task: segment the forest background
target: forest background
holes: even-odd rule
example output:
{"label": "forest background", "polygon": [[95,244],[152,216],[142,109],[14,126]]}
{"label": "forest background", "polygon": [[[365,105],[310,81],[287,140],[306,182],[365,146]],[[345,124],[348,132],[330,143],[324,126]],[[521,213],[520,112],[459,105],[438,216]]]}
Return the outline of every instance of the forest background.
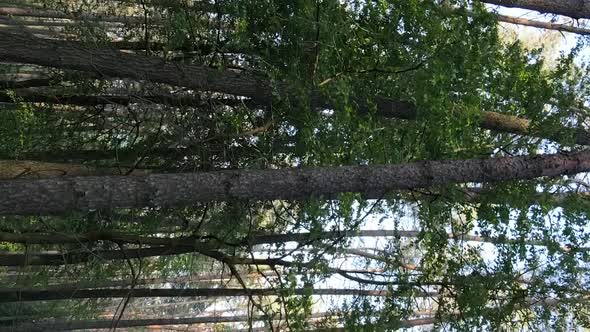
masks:
{"label": "forest background", "polygon": [[590,327],[588,262],[590,249],[588,221],[590,160],[588,49],[590,6],[585,0],[445,0],[332,1],[44,0],[0,0],[0,331],[118,330],[209,331],[385,331],[406,328],[416,330],[581,330]]}

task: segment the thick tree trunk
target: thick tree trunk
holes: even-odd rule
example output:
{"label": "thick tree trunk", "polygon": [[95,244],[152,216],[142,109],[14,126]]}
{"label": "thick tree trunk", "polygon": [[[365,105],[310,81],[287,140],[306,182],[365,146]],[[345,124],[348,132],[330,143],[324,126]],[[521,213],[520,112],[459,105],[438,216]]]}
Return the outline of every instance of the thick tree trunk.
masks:
{"label": "thick tree trunk", "polygon": [[[188,87],[190,88],[246,96],[266,102],[270,102],[271,92],[269,82],[246,75],[199,66],[174,63],[166,63],[163,59],[126,53],[113,49],[79,49],[75,43],[69,43],[61,41],[54,41],[0,31],[0,61],[16,61],[52,67],[85,71],[95,73],[109,77],[122,77]],[[6,50],[5,47],[16,47],[12,50]]]}
{"label": "thick tree trunk", "polygon": [[219,288],[194,288],[174,289],[166,288],[162,289],[150,288],[120,289],[79,289],[73,288],[71,289],[35,290],[17,289],[0,289],[0,303],[28,301],[41,301],[54,300],[77,299],[117,298],[134,297],[227,297],[256,296],[278,296],[285,292],[296,295],[304,295],[308,294],[321,295],[362,296],[386,296],[392,294],[384,290],[337,289],[296,289],[292,290],[268,289]]}
{"label": "thick tree trunk", "polygon": [[122,208],[187,206],[198,202],[240,199],[259,200],[273,200],[278,199],[295,200],[318,196],[325,197],[334,197],[339,193],[356,192],[375,197],[393,190],[421,188],[468,182],[488,182],[536,178],[545,176],[552,177],[590,171],[590,150],[576,153],[480,159],[417,162],[397,165],[332,167],[296,169],[260,170],[233,170],[212,172],[169,174],[158,174],[131,177],[121,176],[77,177],[33,180],[8,180],[0,182],[0,214],[56,214],[76,210]]}
{"label": "thick tree trunk", "polygon": [[536,11],[549,14],[555,14],[567,16],[577,19],[584,18],[590,18],[590,0],[483,0],[484,2],[507,7],[514,7]]}
{"label": "thick tree trunk", "polygon": [[[206,67],[166,62],[162,59],[133,54],[124,53],[114,49],[79,49],[75,43],[71,44],[0,31],[0,61],[13,61],[66,69],[71,69],[95,73],[107,77],[122,77],[188,87],[196,90],[217,92],[248,97],[261,104],[270,104],[273,98],[273,90],[269,81],[255,76],[227,71],[221,71]],[[486,129],[522,135],[534,135],[560,141],[560,135],[532,132],[529,120],[493,112],[483,112],[480,127]],[[417,111],[414,105],[408,102],[376,97],[373,101],[377,106],[378,112],[382,117],[408,119],[416,119]],[[590,145],[590,133],[580,129],[576,134],[576,144]],[[316,93],[312,93],[311,102],[317,107],[330,107],[329,103]],[[365,101],[356,100],[358,112],[365,113],[371,108]],[[290,94],[288,85],[283,84],[276,89],[283,94]],[[561,127],[560,132],[568,132]]]}

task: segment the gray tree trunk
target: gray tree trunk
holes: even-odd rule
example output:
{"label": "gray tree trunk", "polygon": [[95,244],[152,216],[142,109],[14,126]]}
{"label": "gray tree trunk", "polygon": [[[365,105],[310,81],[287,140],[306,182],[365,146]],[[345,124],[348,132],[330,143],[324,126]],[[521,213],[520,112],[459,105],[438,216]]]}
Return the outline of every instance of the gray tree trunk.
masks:
{"label": "gray tree trunk", "polygon": [[[74,299],[120,298],[133,297],[229,297],[254,296],[280,296],[284,290],[270,288],[262,289],[224,288],[181,288],[177,289],[165,288],[146,288],[124,289],[113,289],[109,288],[99,289],[81,289],[73,288],[67,289],[62,289],[41,290],[21,289],[0,289],[0,303],[28,301],[40,301]],[[288,290],[289,294],[300,295],[305,295],[310,293],[314,295],[382,296],[386,296],[392,294],[385,290],[372,290],[350,289],[346,289],[296,289]]]}
{"label": "gray tree trunk", "polygon": [[[207,324],[242,322],[247,322],[251,320],[268,320],[268,316],[258,315],[254,316],[221,316],[180,318],[146,319],[120,320],[116,322],[117,328],[142,327],[155,326],[157,329],[163,326],[180,325]],[[30,332],[53,331],[87,330],[104,329],[112,329],[115,322],[111,319],[105,320],[67,321],[23,323],[9,328],[9,332]],[[399,322],[399,327],[410,327],[433,324],[437,322],[437,319],[433,317],[409,320],[403,320]],[[318,328],[310,332],[328,332],[347,331],[345,328]],[[310,315],[310,318],[319,318],[328,317],[335,313],[315,313]],[[186,327],[181,329],[183,331],[201,331],[201,328],[191,329]],[[243,331],[257,331],[260,329],[252,328]],[[268,331],[268,328],[264,328],[260,331]]]}
{"label": "gray tree trunk", "polygon": [[131,169],[124,167],[94,167],[81,164],[59,163],[52,163],[35,161],[17,160],[0,160],[0,180],[6,179],[27,178],[46,178],[66,176],[115,175],[123,175],[130,171],[132,175],[144,175],[149,173],[149,170],[135,169]]}
{"label": "gray tree trunk", "polygon": [[507,7],[514,7],[536,11],[549,14],[555,14],[567,16],[577,19],[584,18],[590,18],[590,0],[484,0],[484,2]]}
{"label": "gray tree trunk", "polygon": [[567,32],[574,33],[582,35],[590,35],[590,29],[571,25],[567,24],[563,24],[550,22],[530,20],[519,17],[515,17],[497,14],[496,17],[499,21],[519,25],[529,26],[539,28]]}
{"label": "gray tree trunk", "polygon": [[328,167],[300,169],[258,170],[232,170],[212,172],[169,174],[154,174],[143,176],[95,176],[28,180],[26,179],[0,181],[0,215],[57,214],[77,210],[123,208],[187,206],[198,202],[240,199],[257,200],[273,200],[277,199],[294,200],[316,197],[335,197],[338,193],[359,192],[373,198],[393,190],[442,186],[455,183],[486,182],[537,178],[545,176],[552,177],[590,171],[590,150],[576,153],[442,161],[426,161],[395,165]]}

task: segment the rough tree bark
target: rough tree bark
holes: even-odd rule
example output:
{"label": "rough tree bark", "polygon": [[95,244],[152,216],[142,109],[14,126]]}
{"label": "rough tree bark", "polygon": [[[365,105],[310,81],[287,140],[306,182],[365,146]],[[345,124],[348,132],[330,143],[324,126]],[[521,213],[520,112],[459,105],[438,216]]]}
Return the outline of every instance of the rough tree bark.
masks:
{"label": "rough tree bark", "polygon": [[[126,53],[113,49],[79,49],[75,43],[69,44],[62,41],[53,41],[4,31],[0,31],[0,61],[14,61],[52,67],[90,72],[107,77],[119,77],[150,81],[188,87],[196,90],[217,92],[248,97],[261,104],[271,104],[273,97],[273,88],[268,80],[247,74],[228,71],[221,71],[206,67],[167,62],[159,58]],[[532,135],[560,141],[561,135],[533,132],[530,120],[494,112],[483,112],[479,126],[485,129],[522,135]],[[416,119],[418,113],[414,104],[405,101],[376,97],[371,101],[377,106],[378,114],[386,118]],[[580,130],[575,133],[576,144],[590,145],[590,133],[584,130]],[[330,107],[330,104],[317,93],[311,93],[311,104],[320,107]],[[361,100],[355,100],[359,113],[367,113],[370,108],[369,103]],[[278,84],[274,90],[289,96],[291,90],[287,84]],[[564,127],[558,133],[569,132]]]}
{"label": "rough tree bark", "polygon": [[515,7],[525,9],[538,11],[538,12],[562,15],[571,17],[576,19],[585,18],[590,18],[590,0],[484,0],[484,2],[492,4],[499,5],[506,7]]}
{"label": "rough tree bark", "polygon": [[590,29],[579,27],[574,26],[566,24],[555,23],[549,22],[537,21],[516,17],[501,15],[497,14],[496,16],[499,21],[513,24],[533,27],[552,30],[574,33],[582,35],[590,35]]}
{"label": "rough tree bark", "polygon": [[[269,102],[272,97],[269,82],[246,75],[228,71],[220,71],[212,68],[174,63],[166,63],[163,59],[126,53],[111,48],[99,49],[81,49],[73,43],[36,38],[20,34],[0,31],[0,61],[16,61],[52,67],[77,70],[95,73],[108,77],[123,77],[188,87],[200,90],[206,90],[245,96],[264,101]],[[7,50],[8,47],[14,47],[14,50]]]}
{"label": "rough tree bark", "polygon": [[395,165],[329,167],[299,169],[257,170],[232,170],[212,172],[169,174],[153,174],[145,176],[97,176],[28,180],[27,179],[0,181],[0,214],[56,214],[76,210],[122,208],[187,206],[198,202],[240,199],[259,200],[289,199],[294,200],[318,196],[331,197],[344,192],[358,192],[374,197],[393,190],[421,188],[471,182],[490,182],[521,179],[529,179],[546,176],[551,177],[590,171],[590,151],[572,153],[495,158],[440,161],[426,161]]}
{"label": "rough tree bark", "polygon": [[144,175],[149,174],[149,170],[133,169],[122,167],[96,167],[80,164],[58,163],[52,163],[35,161],[17,160],[0,160],[0,180],[5,179],[28,178],[47,178],[65,176],[77,176],[120,175],[124,175],[131,171],[131,175]]}

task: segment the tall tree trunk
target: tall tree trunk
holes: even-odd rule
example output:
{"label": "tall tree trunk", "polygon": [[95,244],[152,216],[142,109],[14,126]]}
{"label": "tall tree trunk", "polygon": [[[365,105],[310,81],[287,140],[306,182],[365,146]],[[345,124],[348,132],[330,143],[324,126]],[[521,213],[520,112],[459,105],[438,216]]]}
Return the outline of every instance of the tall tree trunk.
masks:
{"label": "tall tree trunk", "polygon": [[124,175],[131,170],[131,175],[144,175],[149,173],[149,170],[134,169],[114,167],[95,167],[79,164],[57,163],[51,163],[35,161],[15,160],[0,160],[0,180],[5,179],[28,178],[47,178],[65,176],[73,176]]}
{"label": "tall tree trunk", "polygon": [[[429,317],[425,318],[420,318],[416,319],[404,320],[399,321],[399,328],[409,328],[421,326],[431,325],[441,321],[441,319],[436,317]],[[350,331],[350,329],[346,327],[337,327],[333,328],[320,328],[311,330],[308,332],[343,332]],[[377,330],[381,327],[377,326],[377,327],[368,325],[363,327],[370,331]]]}
{"label": "tall tree trunk", "polygon": [[[51,19],[86,20],[100,22],[107,22],[129,24],[142,24],[146,21],[143,17],[133,16],[110,16],[102,15],[74,14],[70,14],[54,10],[49,10],[30,8],[4,7],[0,7],[0,15],[24,17],[46,18]],[[161,23],[161,20],[156,20],[150,19],[150,24]]]}
{"label": "tall tree trunk", "polygon": [[[70,69],[90,72],[109,77],[130,78],[187,87],[203,91],[210,91],[249,97],[261,104],[270,104],[273,98],[273,90],[268,80],[247,74],[228,71],[221,71],[206,67],[166,62],[162,59],[133,54],[124,53],[114,49],[79,49],[76,44],[37,38],[8,32],[0,31],[0,61],[15,61],[65,69]],[[529,120],[493,112],[482,112],[482,118],[479,124],[481,128],[522,135],[534,135],[559,141],[562,135],[531,132],[531,124]],[[416,119],[418,113],[414,104],[404,101],[376,97],[373,101],[380,115],[389,118]],[[576,144],[590,145],[590,133],[580,129],[576,134]],[[311,93],[311,103],[317,107],[331,107],[318,93]],[[369,104],[361,100],[356,100],[358,112],[365,113],[369,111]],[[277,88],[281,93],[289,95],[291,90],[287,84],[282,84]],[[566,128],[560,128],[559,133],[568,132]]]}
{"label": "tall tree trunk", "polygon": [[0,214],[56,214],[76,210],[122,208],[187,206],[198,202],[240,199],[259,200],[273,200],[277,199],[294,200],[318,196],[331,197],[343,192],[356,192],[365,194],[370,197],[377,197],[392,190],[421,188],[468,182],[489,182],[535,178],[545,176],[552,177],[590,171],[590,150],[575,153],[495,158],[440,161],[426,161],[395,165],[328,167],[300,169],[244,170],[232,170],[212,172],[169,174],[158,174],[128,177],[121,176],[78,177],[31,180],[8,180],[0,182]]}
{"label": "tall tree trunk", "polygon": [[[51,163],[57,163],[66,162],[71,160],[80,161],[92,161],[110,159],[114,159],[125,162],[131,162],[147,153],[145,149],[129,148],[106,150],[101,149],[93,150],[59,150],[37,151],[32,151],[22,152],[17,154],[13,153],[0,152],[0,158],[7,159],[11,159],[15,158],[28,160],[41,161]],[[176,149],[172,148],[158,148],[150,150],[150,155],[158,154],[156,155],[168,156],[177,153],[187,153],[181,148]]]}
{"label": "tall tree trunk", "polygon": [[[20,90],[16,90],[15,95],[17,100],[25,102],[38,103],[65,104],[83,106],[89,106],[109,104],[116,104],[125,106],[136,103],[151,104],[161,104],[179,107],[211,107],[211,105],[242,106],[255,107],[256,105],[248,101],[244,101],[235,99],[207,99],[191,96],[159,95],[61,95],[53,95],[40,93],[36,91]],[[16,100],[9,94],[0,92],[0,102],[7,103],[12,103]],[[17,85],[19,82],[8,82],[7,84]]]}
{"label": "tall tree trunk", "polygon": [[531,10],[549,14],[555,14],[567,16],[577,19],[584,18],[590,19],[590,1],[586,0],[483,0],[484,2],[507,7],[514,7]]}
{"label": "tall tree trunk", "polygon": [[[161,286],[168,284],[183,284],[188,283],[201,285],[207,283],[221,282],[230,280],[235,277],[229,272],[220,273],[212,273],[174,277],[145,278],[136,280],[126,279],[118,279],[114,280],[110,279],[104,279],[92,281],[83,281],[71,283],[53,283],[44,288],[49,289],[78,288],[129,288],[132,284],[136,286],[143,285],[149,285],[150,287]],[[261,274],[255,273],[250,273],[248,274],[241,274],[241,276],[244,280],[253,279],[257,277],[261,277]]]}
{"label": "tall tree trunk", "polygon": [[[157,237],[145,237],[129,234],[106,231],[92,232],[84,234],[23,233],[16,233],[0,232],[0,242],[31,244],[56,244],[83,243],[95,241],[110,241],[123,244],[135,244],[140,243],[147,246],[190,247],[202,250],[233,248],[244,246],[251,246],[263,244],[281,244],[289,242],[310,243],[315,240],[322,240],[339,238],[362,237],[395,237],[414,238],[419,236],[422,232],[411,230],[384,230],[336,231],[331,231],[315,233],[298,233],[276,234],[254,235],[232,245],[214,240],[203,241],[197,237],[192,236],[171,238]],[[463,241],[484,242],[497,244],[520,243],[520,241],[504,238],[500,239],[496,238],[476,235],[447,233],[446,236],[450,239],[455,239]],[[528,240],[524,244],[536,246],[546,246],[547,242]],[[563,251],[590,251],[590,247],[578,247],[576,248],[562,248]]]}
{"label": "tall tree trunk", "polygon": [[[153,326],[157,327],[175,325],[212,324],[221,323],[244,322],[262,320],[268,320],[268,316],[258,315],[253,316],[217,316],[201,317],[179,318],[144,319],[122,320],[117,321],[116,328],[143,327]],[[79,330],[111,329],[115,323],[111,318],[104,320],[93,320],[65,321],[45,322],[43,321],[16,325],[9,328],[10,332],[62,331]],[[328,317],[334,313],[315,313],[309,318],[317,318]],[[182,331],[192,331],[187,328],[183,328]]]}
{"label": "tall tree trunk", "polygon": [[90,250],[85,251],[61,253],[57,252],[45,253],[29,253],[25,254],[15,253],[6,253],[0,254],[0,266],[35,266],[39,265],[48,266],[74,264],[84,263],[94,259],[105,260],[137,259],[142,258],[162,256],[170,256],[193,252],[197,249],[188,246],[170,247],[161,246],[157,247],[138,248],[121,250],[98,250],[94,251]]}
{"label": "tall tree trunk", "polygon": [[[36,38],[24,35],[0,31],[0,61],[18,61],[52,67],[84,71],[101,74],[107,77],[123,77],[188,87],[199,90],[205,90],[245,96],[268,103],[272,97],[270,84],[267,80],[257,79],[253,76],[227,71],[221,71],[211,68],[193,65],[184,65],[176,63],[167,63],[161,58],[131,54],[108,48],[100,49],[81,49],[74,43]],[[10,51],[4,47],[16,47]]]}
{"label": "tall tree trunk", "polygon": [[[261,320],[268,320],[268,316],[258,315],[256,316],[221,316],[201,317],[179,318],[144,319],[122,320],[117,321],[117,328],[140,327],[146,327],[153,326],[158,329],[162,326],[183,325],[225,323],[254,321]],[[105,320],[72,321],[38,322],[21,324],[10,327],[9,332],[30,332],[53,331],[87,330],[104,329],[111,329],[114,323],[112,319]],[[434,317],[415,319],[403,320],[398,323],[401,328],[406,328],[434,324],[439,320]],[[312,332],[330,332],[349,331],[345,328],[317,328],[309,331]],[[328,317],[334,313],[312,313],[309,318],[321,318]],[[199,327],[195,330],[184,327],[178,331],[202,331]],[[258,331],[258,328],[248,329],[242,331]],[[262,331],[268,331],[267,327],[259,330]]]}
{"label": "tall tree trunk", "polygon": [[[159,289],[155,288],[113,289],[108,288],[102,289],[79,289],[75,288],[67,289],[40,290],[14,289],[0,289],[0,303],[28,301],[41,301],[54,300],[77,299],[117,298],[134,297],[231,297],[254,296],[278,296],[285,292],[296,295],[330,295],[353,296],[387,296],[392,294],[389,291],[381,290],[339,289],[295,289],[285,290],[269,288],[265,289],[221,288],[189,288],[177,289],[163,288]],[[424,296],[429,296],[433,294],[428,293]]]}
{"label": "tall tree trunk", "polygon": [[534,27],[538,28],[568,32],[574,33],[582,35],[590,35],[590,29],[581,27],[574,26],[566,24],[531,20],[518,17],[515,17],[497,14],[496,16],[499,21],[519,25]]}
{"label": "tall tree trunk", "polygon": [[39,87],[43,87],[51,85],[52,81],[51,79],[38,78],[40,79],[17,80],[0,80],[0,89],[13,89],[22,88]]}
{"label": "tall tree trunk", "polygon": [[[41,161],[52,163],[61,163],[71,161],[82,162],[86,161],[113,160],[128,165],[133,165],[134,161],[139,158],[159,159],[174,160],[177,158],[181,159],[185,156],[192,156],[199,152],[202,147],[201,142],[194,145],[187,144],[185,147],[150,147],[135,146],[128,148],[110,149],[106,150],[102,149],[84,150],[57,150],[35,151],[28,151],[16,153],[0,151],[0,159],[15,159]],[[217,154],[238,154],[248,148],[230,146],[226,146],[218,149],[210,149],[210,156],[217,156]]]}

